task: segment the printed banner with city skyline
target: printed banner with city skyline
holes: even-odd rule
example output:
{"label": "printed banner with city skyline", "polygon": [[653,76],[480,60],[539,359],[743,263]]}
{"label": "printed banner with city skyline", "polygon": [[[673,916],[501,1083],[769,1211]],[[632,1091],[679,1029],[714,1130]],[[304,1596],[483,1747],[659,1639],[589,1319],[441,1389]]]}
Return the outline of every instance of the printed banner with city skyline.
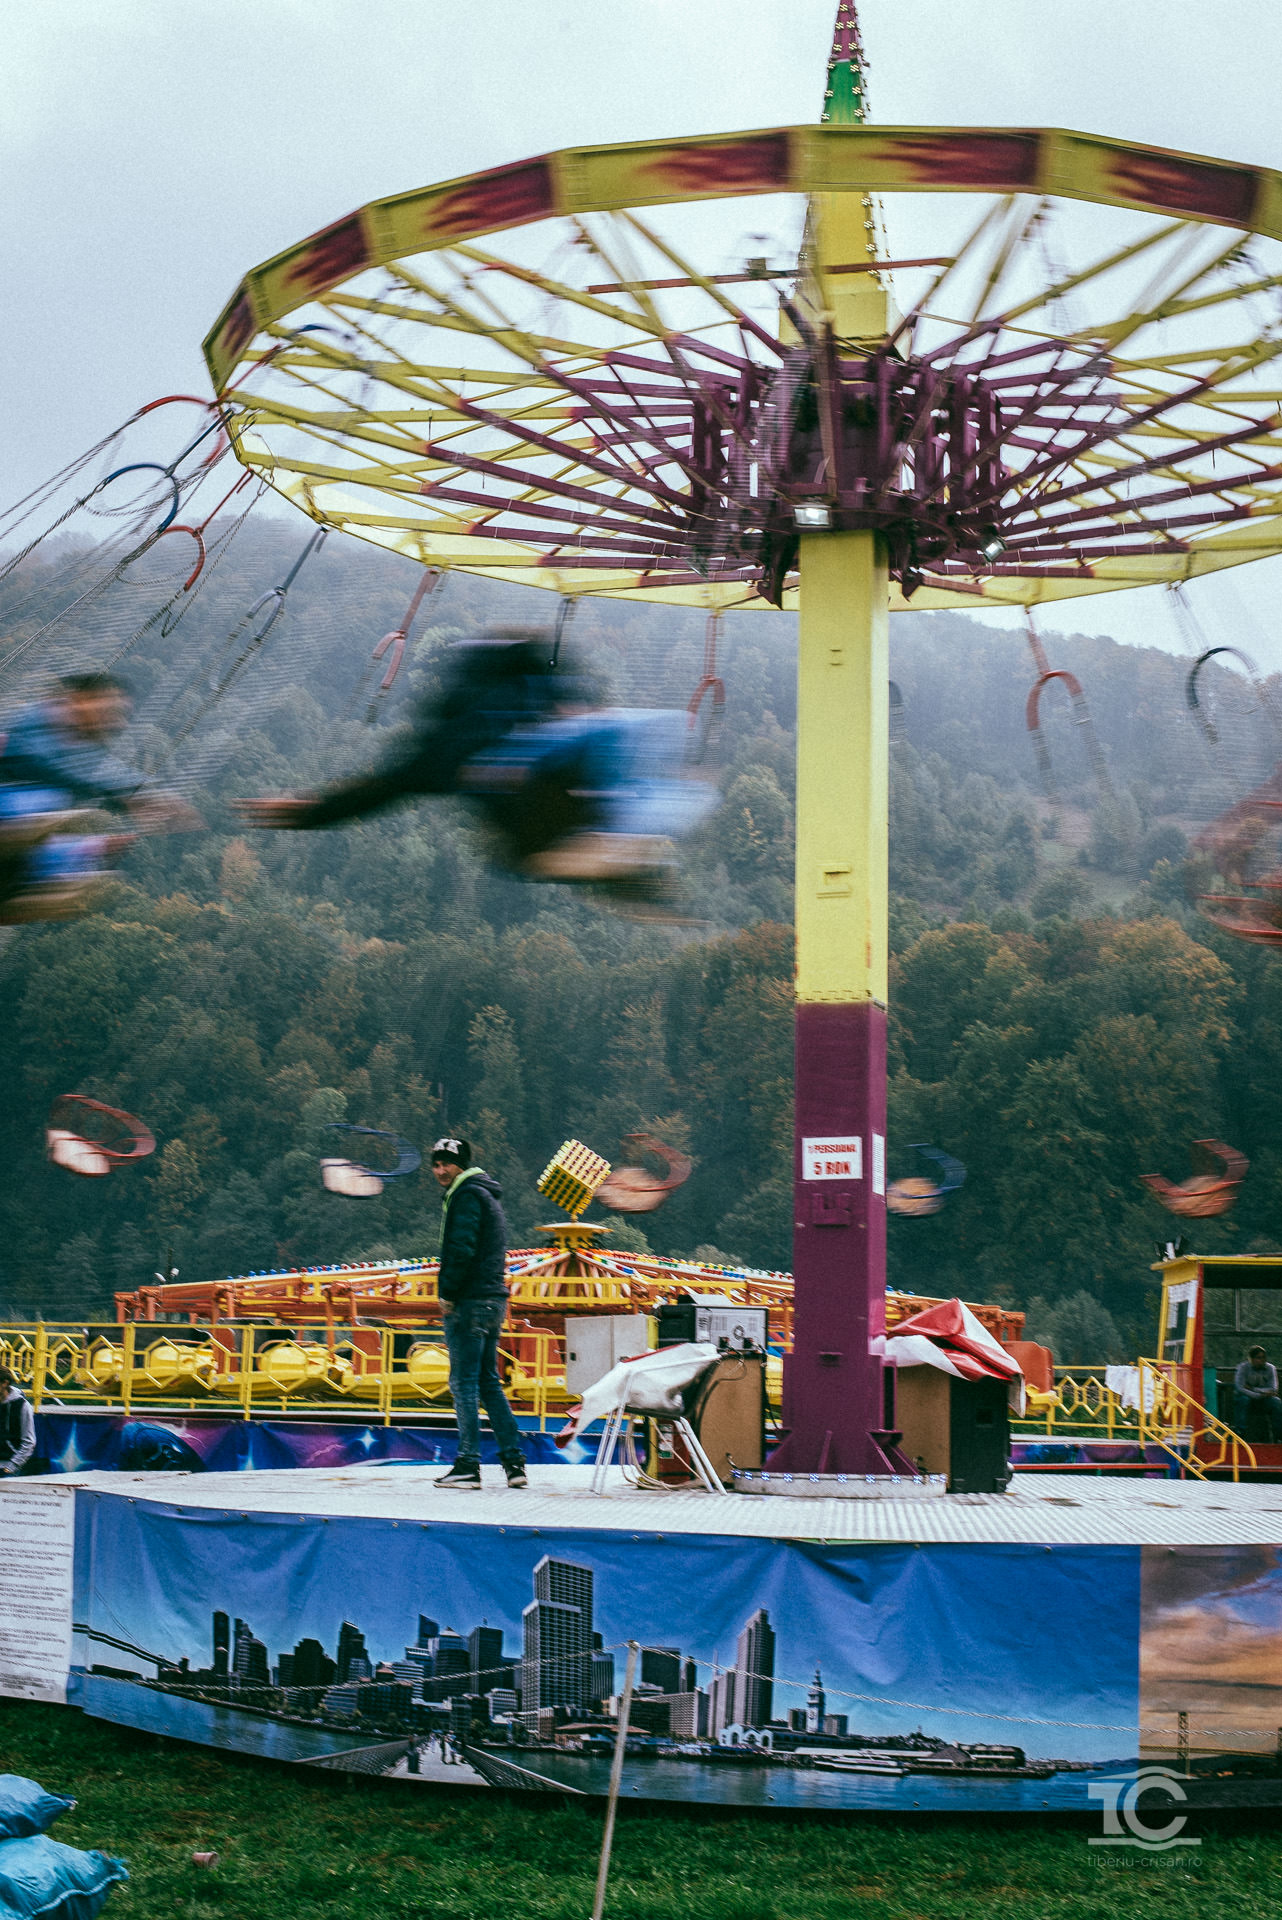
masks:
{"label": "printed banner with city skyline", "polygon": [[1138,1754],[1140,1554],[1131,1548],[816,1543],[691,1536],[228,1512],[91,1493],[78,1499],[75,1702],[93,1714],[182,1738],[319,1765],[458,1784],[604,1792],[615,1736],[627,1641],[642,1646],[625,1769],[625,1791],[638,1796],[806,1806],[1086,1807],[1089,1778]]}

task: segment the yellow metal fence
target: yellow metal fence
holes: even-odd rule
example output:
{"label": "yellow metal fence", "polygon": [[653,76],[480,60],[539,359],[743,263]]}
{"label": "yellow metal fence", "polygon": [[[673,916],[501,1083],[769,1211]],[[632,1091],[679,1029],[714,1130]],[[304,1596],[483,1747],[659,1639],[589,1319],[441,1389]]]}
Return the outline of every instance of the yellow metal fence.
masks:
{"label": "yellow metal fence", "polygon": [[1012,1422],[1012,1432],[1024,1438],[1035,1435],[1099,1441],[1131,1441],[1143,1447],[1158,1448],[1194,1478],[1206,1478],[1208,1469],[1230,1471],[1236,1480],[1242,1467],[1254,1468],[1257,1463],[1252,1447],[1181,1387],[1177,1364],[1143,1357],[1137,1361],[1126,1398],[1107,1383],[1104,1366],[1056,1367],[1054,1389],[1048,1392],[1028,1391],[1026,1415]]}
{"label": "yellow metal fence", "polygon": [[[96,1325],[41,1323],[0,1328],[0,1363],[10,1367],[36,1409],[60,1407],[136,1412],[235,1411],[244,1416],[362,1410],[388,1424],[395,1414],[449,1408],[448,1355],[439,1329],[415,1330],[219,1324],[213,1327],[137,1322]],[[1204,1477],[1208,1468],[1233,1472],[1257,1465],[1252,1448],[1186,1392],[1172,1362],[1140,1359],[1127,1402],[1107,1383],[1104,1367],[1056,1368],[1053,1392],[1029,1391],[1026,1415],[1011,1422],[1013,1434],[1134,1443],[1157,1448],[1194,1477]],[[520,1325],[506,1329],[500,1352],[507,1390],[515,1412],[535,1418],[541,1431],[558,1424],[575,1398],[566,1388],[563,1337],[549,1329]],[[767,1398],[773,1407],[780,1402],[782,1362],[773,1354],[767,1364]]]}
{"label": "yellow metal fence", "polygon": [[[387,1424],[395,1413],[449,1407],[448,1358],[442,1335],[434,1328],[408,1333],[389,1328],[339,1330],[220,1325],[214,1329],[149,1323],[82,1325],[36,1323],[0,1329],[0,1363],[9,1367],[36,1410],[60,1407],[137,1412],[217,1410],[242,1414],[301,1413],[362,1409]],[[542,1429],[567,1406],[562,1339],[547,1329],[529,1328],[506,1334],[501,1354],[515,1410],[536,1416]]]}
{"label": "yellow metal fence", "polygon": [[[222,1411],[242,1414],[318,1414],[361,1409],[388,1424],[395,1414],[449,1407],[448,1356],[440,1329],[337,1328],[319,1323],[293,1327],[220,1323],[212,1327],[150,1322],[98,1325],[38,1323],[0,1328],[0,1363],[10,1367],[35,1408],[74,1407],[131,1412]],[[536,1420],[540,1431],[563,1425],[566,1409],[578,1400],[566,1387],[564,1337],[553,1330],[519,1323],[504,1330],[499,1361],[513,1411]],[[767,1400],[777,1409],[781,1398],[782,1360],[771,1353],[766,1364]]]}

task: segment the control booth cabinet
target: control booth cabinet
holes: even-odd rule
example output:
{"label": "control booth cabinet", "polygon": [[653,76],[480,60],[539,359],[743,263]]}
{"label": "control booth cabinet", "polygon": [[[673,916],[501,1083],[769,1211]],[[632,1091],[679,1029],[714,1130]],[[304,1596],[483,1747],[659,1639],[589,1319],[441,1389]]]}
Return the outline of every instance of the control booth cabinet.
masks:
{"label": "control booth cabinet", "polygon": [[[1179,1386],[1230,1426],[1234,1426],[1233,1375],[1252,1345],[1261,1345],[1282,1376],[1282,1255],[1250,1255],[1200,1256],[1189,1254],[1154,1264],[1162,1279],[1158,1353],[1163,1360],[1176,1366]],[[1252,1447],[1260,1465],[1282,1465],[1282,1450],[1253,1435],[1241,1435]]]}

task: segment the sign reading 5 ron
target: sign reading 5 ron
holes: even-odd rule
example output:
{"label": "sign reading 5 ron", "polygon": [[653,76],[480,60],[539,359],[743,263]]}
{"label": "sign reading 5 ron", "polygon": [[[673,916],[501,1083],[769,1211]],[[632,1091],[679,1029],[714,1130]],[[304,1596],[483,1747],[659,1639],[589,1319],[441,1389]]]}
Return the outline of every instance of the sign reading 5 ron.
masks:
{"label": "sign reading 5 ron", "polygon": [[863,1178],[862,1159],[862,1137],[855,1136],[842,1138],[804,1138],[802,1144],[802,1177],[806,1180],[859,1180]]}

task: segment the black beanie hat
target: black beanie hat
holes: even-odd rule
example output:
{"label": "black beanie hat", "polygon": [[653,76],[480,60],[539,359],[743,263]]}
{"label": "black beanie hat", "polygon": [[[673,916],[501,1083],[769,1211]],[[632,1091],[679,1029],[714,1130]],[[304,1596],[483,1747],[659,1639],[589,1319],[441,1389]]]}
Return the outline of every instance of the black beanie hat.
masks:
{"label": "black beanie hat", "polygon": [[439,1162],[450,1162],[464,1169],[471,1165],[472,1151],[470,1144],[464,1139],[457,1137],[443,1137],[434,1143],[430,1156],[430,1164],[434,1165]]}

